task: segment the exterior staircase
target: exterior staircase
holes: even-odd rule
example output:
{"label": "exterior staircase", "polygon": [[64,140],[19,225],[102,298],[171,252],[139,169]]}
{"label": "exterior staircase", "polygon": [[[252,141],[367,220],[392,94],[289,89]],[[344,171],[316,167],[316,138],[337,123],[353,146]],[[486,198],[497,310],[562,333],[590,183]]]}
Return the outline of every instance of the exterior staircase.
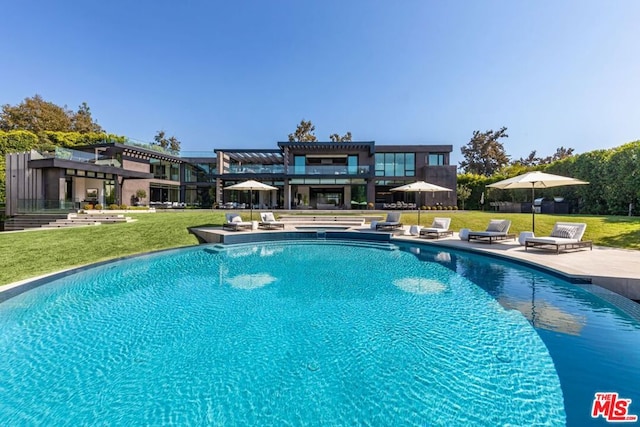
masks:
{"label": "exterior staircase", "polygon": [[134,220],[121,214],[85,214],[69,213],[67,214],[27,214],[14,216],[5,220],[4,231],[15,231],[31,229],[50,228],[59,228],[87,226],[127,222],[132,222]]}

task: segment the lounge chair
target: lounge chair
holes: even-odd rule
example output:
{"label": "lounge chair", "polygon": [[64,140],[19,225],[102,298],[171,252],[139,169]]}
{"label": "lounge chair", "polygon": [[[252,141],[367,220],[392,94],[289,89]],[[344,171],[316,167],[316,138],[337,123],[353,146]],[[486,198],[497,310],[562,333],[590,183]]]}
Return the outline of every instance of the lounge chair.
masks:
{"label": "lounge chair", "polygon": [[270,229],[275,229],[280,228],[284,229],[285,225],[284,222],[277,221],[274,216],[273,212],[261,212],[260,215],[261,221],[259,224],[259,228]]}
{"label": "lounge chair", "polygon": [[453,236],[453,231],[449,229],[451,218],[440,218],[436,217],[433,221],[431,227],[422,228],[419,233],[419,237],[423,237],[428,238],[434,237],[437,239],[444,236]]}
{"label": "lounge chair", "polygon": [[403,224],[400,221],[401,212],[389,212],[387,215],[386,220],[384,221],[377,222],[376,226],[376,230],[392,230],[398,228],[402,228]]}
{"label": "lounge chair", "polygon": [[223,229],[226,229],[234,231],[238,231],[244,229],[252,230],[252,222],[248,221],[243,221],[240,215],[232,213],[228,213],[230,214],[225,214],[227,222],[223,225]]}
{"label": "lounge chair", "polygon": [[511,220],[499,220],[491,219],[486,231],[469,231],[468,236],[469,241],[475,240],[483,242],[493,243],[495,241],[511,239],[515,240],[515,234],[509,234],[508,232],[511,224]]}
{"label": "lounge chair", "polygon": [[582,238],[586,230],[586,223],[556,222],[549,237],[527,237],[525,240],[525,251],[529,248],[536,248],[553,250],[558,254],[564,250],[588,247],[592,250],[592,241],[589,240],[583,241]]}

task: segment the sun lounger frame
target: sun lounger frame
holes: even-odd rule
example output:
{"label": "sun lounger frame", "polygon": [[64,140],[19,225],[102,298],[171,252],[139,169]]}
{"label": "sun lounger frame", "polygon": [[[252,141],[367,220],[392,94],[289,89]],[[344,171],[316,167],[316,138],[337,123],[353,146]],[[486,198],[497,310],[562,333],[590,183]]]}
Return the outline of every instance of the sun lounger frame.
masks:
{"label": "sun lounger frame", "polygon": [[443,230],[431,228],[424,228],[420,230],[419,237],[424,238],[431,238],[436,237],[434,238],[438,239],[441,237],[449,236],[453,236],[453,230]]}
{"label": "sun lounger frame", "polygon": [[582,241],[562,242],[556,242],[548,241],[546,242],[527,239],[525,242],[525,251],[529,248],[536,248],[550,250],[554,250],[558,254],[562,251],[573,249],[585,248],[587,247],[593,250],[593,245],[591,240]]}
{"label": "sun lounger frame", "polygon": [[480,242],[487,242],[490,244],[495,241],[506,240],[515,240],[516,236],[515,234],[501,233],[489,234],[492,232],[469,232],[468,237],[468,241],[476,240]]}

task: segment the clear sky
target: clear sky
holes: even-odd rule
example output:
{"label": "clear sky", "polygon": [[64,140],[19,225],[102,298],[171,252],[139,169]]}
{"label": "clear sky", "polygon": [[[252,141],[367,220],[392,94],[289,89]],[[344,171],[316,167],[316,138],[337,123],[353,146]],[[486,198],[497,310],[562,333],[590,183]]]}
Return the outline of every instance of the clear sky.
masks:
{"label": "clear sky", "polygon": [[159,0],[2,1],[0,33],[0,104],[15,104],[38,93],[46,100],[71,109],[86,101],[99,124],[109,132],[148,142],[161,129],[181,140],[183,152],[225,148],[274,148],[304,119],[314,122],[319,140],[351,131],[355,140],[373,140],[380,144],[452,144],[454,164],[461,160],[460,148],[468,142],[474,130],[508,128],[509,138],[504,141],[507,153],[517,160],[536,148],[538,155],[552,155],[559,146],[575,148],[576,153],[614,147],[640,138],[640,0],[505,0],[495,1],[365,0],[257,0],[253,1]]}

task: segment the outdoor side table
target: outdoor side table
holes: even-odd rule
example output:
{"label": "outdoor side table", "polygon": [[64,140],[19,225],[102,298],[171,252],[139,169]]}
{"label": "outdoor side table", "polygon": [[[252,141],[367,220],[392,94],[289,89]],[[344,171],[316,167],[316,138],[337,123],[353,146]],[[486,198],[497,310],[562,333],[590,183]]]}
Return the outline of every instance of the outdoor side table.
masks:
{"label": "outdoor side table", "polygon": [[422,227],[418,225],[412,225],[409,230],[409,234],[413,236],[419,236],[420,232],[420,231]]}
{"label": "outdoor side table", "polygon": [[520,245],[524,246],[525,244],[525,240],[530,237],[535,237],[534,232],[530,231],[524,231],[520,233],[519,236],[518,240]]}
{"label": "outdoor side table", "polygon": [[466,228],[462,228],[459,233],[459,238],[462,240],[468,240],[468,236],[470,231],[470,229]]}

